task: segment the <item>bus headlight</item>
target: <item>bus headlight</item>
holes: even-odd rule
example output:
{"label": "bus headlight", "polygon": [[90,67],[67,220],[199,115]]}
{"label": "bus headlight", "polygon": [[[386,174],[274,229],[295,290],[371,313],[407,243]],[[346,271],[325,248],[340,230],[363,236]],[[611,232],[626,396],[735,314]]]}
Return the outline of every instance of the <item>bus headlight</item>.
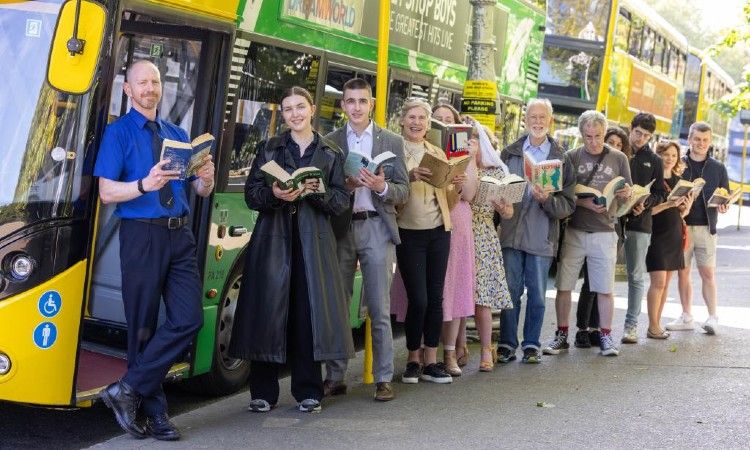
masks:
{"label": "bus headlight", "polygon": [[34,266],[33,260],[27,255],[23,253],[19,253],[14,256],[11,260],[10,265],[10,272],[11,276],[17,280],[22,281],[27,279],[31,274],[33,272]]}
{"label": "bus headlight", "polygon": [[4,375],[8,373],[10,371],[11,365],[11,361],[9,357],[5,354],[0,352],[0,375]]}

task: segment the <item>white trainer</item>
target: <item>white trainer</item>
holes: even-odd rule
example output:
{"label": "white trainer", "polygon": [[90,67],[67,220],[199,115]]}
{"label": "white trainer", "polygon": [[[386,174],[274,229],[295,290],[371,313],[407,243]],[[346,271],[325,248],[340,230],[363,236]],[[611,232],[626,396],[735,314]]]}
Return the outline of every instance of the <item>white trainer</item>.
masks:
{"label": "white trainer", "polygon": [[712,335],[716,334],[716,333],[718,326],[718,317],[716,316],[709,316],[705,323],[701,326],[707,334]]}
{"label": "white trainer", "polygon": [[681,331],[694,330],[695,326],[693,319],[691,315],[683,312],[681,316],[666,325],[666,329],[670,331]]}

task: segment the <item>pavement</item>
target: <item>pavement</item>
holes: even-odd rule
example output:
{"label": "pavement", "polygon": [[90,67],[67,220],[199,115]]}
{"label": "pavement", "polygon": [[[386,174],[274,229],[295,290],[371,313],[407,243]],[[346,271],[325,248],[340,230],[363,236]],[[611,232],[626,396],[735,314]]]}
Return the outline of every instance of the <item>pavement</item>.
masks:
{"label": "pavement", "polygon": [[[525,365],[516,361],[496,367],[493,373],[479,373],[479,345],[470,346],[471,359],[463,374],[450,385],[394,383],[397,397],[393,402],[379,403],[372,401],[374,386],[361,384],[362,352],[350,363],[349,394],[324,400],[321,413],[307,414],[298,412],[289,391],[289,377],[282,380],[279,407],[264,415],[245,412],[250,393],[243,392],[173,418],[184,434],[178,444],[120,436],[93,447],[110,449],[159,448],[342,448],[487,448],[494,447],[539,448],[750,448],[748,381],[750,377],[750,310],[747,291],[750,286],[750,212],[743,210],[742,230],[736,232],[737,210],[736,206],[720,220],[718,279],[720,328],[718,335],[710,336],[699,330],[676,332],[666,341],[646,339],[645,301],[639,327],[639,344],[621,346],[620,357],[601,357],[596,349],[576,349],[559,356],[545,356],[540,365]],[[627,283],[616,283],[615,337],[620,338],[626,307]],[[554,290],[549,291],[542,341],[551,337],[555,330]],[[662,322],[666,323],[681,313],[674,280]],[[697,271],[693,270],[694,284],[693,314],[700,321],[707,315],[700,296]],[[395,341],[397,381],[407,359],[402,337]]]}

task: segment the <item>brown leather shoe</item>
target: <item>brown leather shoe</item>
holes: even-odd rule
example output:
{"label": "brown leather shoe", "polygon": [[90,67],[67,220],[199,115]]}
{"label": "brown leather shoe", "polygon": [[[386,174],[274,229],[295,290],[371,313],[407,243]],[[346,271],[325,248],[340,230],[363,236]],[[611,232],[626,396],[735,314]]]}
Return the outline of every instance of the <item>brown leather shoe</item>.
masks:
{"label": "brown leather shoe", "polygon": [[325,380],[323,384],[323,389],[324,397],[334,396],[341,395],[345,395],[347,391],[347,386],[344,382],[340,381],[329,380]]}
{"label": "brown leather shoe", "polygon": [[380,382],[376,384],[376,390],[374,398],[377,401],[381,401],[383,402],[393,400],[395,396],[391,382]]}

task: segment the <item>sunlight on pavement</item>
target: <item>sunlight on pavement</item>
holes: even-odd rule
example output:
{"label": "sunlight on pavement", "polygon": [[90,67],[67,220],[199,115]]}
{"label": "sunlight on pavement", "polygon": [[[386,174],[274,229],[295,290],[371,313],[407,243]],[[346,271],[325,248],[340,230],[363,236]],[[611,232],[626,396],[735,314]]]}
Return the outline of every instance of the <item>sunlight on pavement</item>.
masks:
{"label": "sunlight on pavement", "polygon": [[[726,327],[745,329],[750,329],[750,307],[723,307],[719,304],[718,308],[719,326]],[[673,319],[678,317],[682,314],[682,309],[678,298],[668,297],[662,315],[662,319]],[[697,326],[706,319],[708,315],[704,305],[693,304],[692,309],[692,313]],[[615,296],[615,308],[626,311],[628,302],[627,297]],[[554,308],[555,290],[547,290],[546,293],[547,300],[552,302],[546,306]],[[646,317],[647,306],[646,301],[642,301],[642,317]],[[578,292],[572,292],[572,301],[577,304]],[[574,306],[571,313],[575,312]]]}

